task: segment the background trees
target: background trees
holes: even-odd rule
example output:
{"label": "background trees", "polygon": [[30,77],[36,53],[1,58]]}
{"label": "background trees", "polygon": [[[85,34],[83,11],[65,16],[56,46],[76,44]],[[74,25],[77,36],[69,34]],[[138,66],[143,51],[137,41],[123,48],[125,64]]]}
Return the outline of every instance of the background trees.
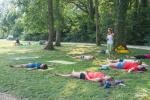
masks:
{"label": "background trees", "polygon": [[115,14],[116,17],[115,22],[115,32],[116,34],[115,35],[116,41],[115,41],[117,45],[119,43],[126,44],[126,21],[127,11],[129,3],[129,0],[116,0],[115,3],[115,8],[116,14],[115,12],[116,16]]}
{"label": "background trees", "polygon": [[[53,2],[54,14],[54,30],[53,35],[54,33],[53,41],[56,41],[56,45],[60,46],[60,42],[62,41],[85,42],[93,42],[93,43],[97,42],[97,45],[106,41],[105,39],[108,27],[112,27],[116,33],[116,43],[121,42],[132,44],[150,44],[149,34],[150,28],[150,12],[149,14],[150,7],[150,3],[146,0],[89,0],[56,0]],[[8,34],[12,34],[16,37],[19,37],[25,40],[39,40],[48,39],[48,31],[47,27],[48,17],[47,0],[12,0],[10,5],[12,9],[5,9],[5,11],[1,11],[0,19],[1,27],[0,25],[1,38],[5,38]]]}

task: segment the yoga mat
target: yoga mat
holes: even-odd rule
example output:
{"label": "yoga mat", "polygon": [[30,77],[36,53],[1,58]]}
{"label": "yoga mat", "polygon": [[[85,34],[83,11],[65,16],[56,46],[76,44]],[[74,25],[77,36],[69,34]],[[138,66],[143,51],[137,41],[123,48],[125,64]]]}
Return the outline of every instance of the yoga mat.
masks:
{"label": "yoga mat", "polygon": [[53,60],[51,61],[46,61],[49,62],[53,63],[66,64],[75,64],[77,62],[73,62],[61,60]]}

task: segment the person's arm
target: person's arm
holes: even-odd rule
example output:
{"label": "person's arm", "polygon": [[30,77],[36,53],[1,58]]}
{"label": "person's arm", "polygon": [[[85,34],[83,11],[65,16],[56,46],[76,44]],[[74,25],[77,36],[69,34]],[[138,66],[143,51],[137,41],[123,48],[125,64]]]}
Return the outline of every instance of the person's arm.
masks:
{"label": "person's arm", "polygon": [[86,80],[91,80],[87,73],[85,74]]}
{"label": "person's arm", "polygon": [[110,63],[115,63],[119,62],[119,59],[115,60],[108,60],[109,63],[112,64]]}
{"label": "person's arm", "polygon": [[27,70],[36,70],[38,68],[27,68]]}
{"label": "person's arm", "polygon": [[54,74],[60,76],[68,77],[72,76],[72,74]]}
{"label": "person's arm", "polygon": [[136,68],[132,68],[128,70],[128,73],[130,73],[134,71],[135,69]]}
{"label": "person's arm", "polygon": [[112,36],[116,35],[114,34],[116,33],[112,33]]}
{"label": "person's arm", "polygon": [[95,78],[93,79],[88,79],[91,81],[97,81],[95,82],[102,80],[101,78]]}

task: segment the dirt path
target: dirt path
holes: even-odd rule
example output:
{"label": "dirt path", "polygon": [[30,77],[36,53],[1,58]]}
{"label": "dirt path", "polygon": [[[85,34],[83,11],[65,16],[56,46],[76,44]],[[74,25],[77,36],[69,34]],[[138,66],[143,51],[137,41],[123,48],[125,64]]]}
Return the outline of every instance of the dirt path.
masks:
{"label": "dirt path", "polygon": [[20,100],[18,99],[17,98],[12,96],[8,94],[2,93],[0,93],[0,100]]}
{"label": "dirt path", "polygon": [[150,46],[140,46],[128,45],[127,47],[131,48],[140,49],[146,50],[150,50]]}

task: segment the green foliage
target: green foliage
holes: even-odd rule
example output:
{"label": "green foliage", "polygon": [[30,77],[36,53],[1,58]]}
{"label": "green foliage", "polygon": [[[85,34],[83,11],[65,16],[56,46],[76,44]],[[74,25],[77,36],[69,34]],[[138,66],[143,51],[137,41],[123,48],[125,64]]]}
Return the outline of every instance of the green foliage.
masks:
{"label": "green foliage", "polygon": [[[149,44],[150,41],[149,36],[150,27],[149,29],[150,20],[149,16],[150,6],[148,0],[127,0],[130,2],[125,2],[121,5],[116,4],[118,0],[99,0],[99,7],[100,39],[102,42],[106,42],[106,38],[107,28],[112,27],[116,31],[115,27],[118,23],[122,24],[118,26],[118,30],[120,31],[117,35],[117,31],[116,34],[121,40],[125,39],[128,44]],[[34,38],[33,40],[43,39],[47,39],[44,37],[47,36],[48,32],[48,19],[47,11],[48,13],[47,4],[47,0],[11,0],[12,5],[12,9],[6,9],[7,13],[3,14],[0,15],[1,16],[0,20],[1,26],[0,25],[1,35],[2,37],[6,37],[8,34],[12,34],[17,37],[23,35],[26,41],[26,35],[22,34],[24,33],[28,33],[27,37],[31,35],[32,33],[32,37],[36,37],[36,39]],[[95,30],[95,17],[94,20],[92,19],[93,15],[90,15],[90,10],[89,6],[90,6],[89,2],[93,1],[91,0],[60,0],[59,8],[61,15],[62,16],[58,16],[57,9],[58,9],[56,1],[54,0],[54,20],[55,32],[53,33],[56,33],[58,27],[58,23],[59,23],[57,19],[60,17],[61,21],[60,30],[62,34],[62,39],[63,41],[86,42],[95,42],[96,33]],[[95,13],[92,9],[96,6],[91,4],[92,8],[91,10],[94,15]],[[122,12],[123,10],[127,10],[127,14],[123,13]],[[124,22],[118,21],[122,18]],[[90,27],[89,23],[93,23]],[[128,6],[124,7],[125,3],[127,5]],[[120,13],[120,17],[116,17],[119,15]],[[92,20],[93,22],[90,21]]]}
{"label": "green foliage", "polygon": [[150,29],[149,27],[150,23],[150,19],[149,16],[150,16],[149,12],[150,8],[149,4],[146,4],[146,7],[145,5],[143,6],[140,5],[140,2],[136,1],[132,3],[132,7],[133,6],[128,12],[127,21],[127,30],[128,38],[127,42],[131,44],[137,44],[142,45],[146,44],[148,45],[150,40],[148,39],[149,37],[149,33]]}

